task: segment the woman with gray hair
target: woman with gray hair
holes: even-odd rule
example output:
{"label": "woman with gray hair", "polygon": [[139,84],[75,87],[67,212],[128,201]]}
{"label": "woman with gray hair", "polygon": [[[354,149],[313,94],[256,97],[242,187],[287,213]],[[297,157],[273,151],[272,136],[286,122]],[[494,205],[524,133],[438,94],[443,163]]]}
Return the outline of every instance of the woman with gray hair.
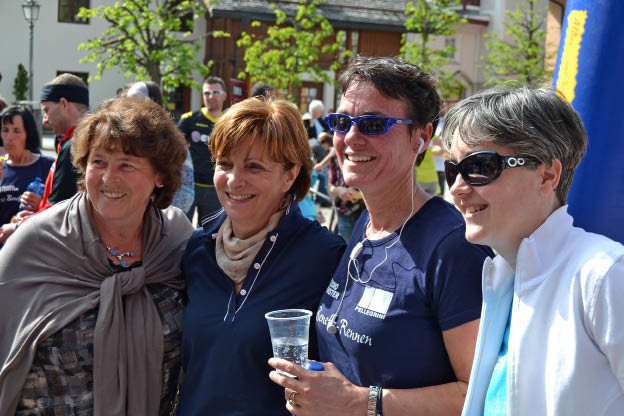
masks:
{"label": "woman with gray hair", "polygon": [[566,198],[576,169],[586,150],[586,134],[580,118],[571,105],[551,91],[544,89],[532,90],[525,87],[515,90],[492,89],[473,96],[457,104],[447,115],[442,138],[451,158],[445,162],[445,175],[451,193],[466,222],[466,238],[473,243],[489,245],[498,252],[497,258],[486,260],[483,270],[483,306],[475,355],[463,415],[624,415],[624,314],[624,246],[607,238],[573,226],[573,219],[567,212]]}
{"label": "woman with gray hair", "polygon": [[329,129],[323,116],[325,109],[323,102],[319,100],[314,100],[309,103],[308,109],[309,111],[302,116],[302,119],[307,132],[309,139],[316,138],[318,139],[322,132],[327,132]]}

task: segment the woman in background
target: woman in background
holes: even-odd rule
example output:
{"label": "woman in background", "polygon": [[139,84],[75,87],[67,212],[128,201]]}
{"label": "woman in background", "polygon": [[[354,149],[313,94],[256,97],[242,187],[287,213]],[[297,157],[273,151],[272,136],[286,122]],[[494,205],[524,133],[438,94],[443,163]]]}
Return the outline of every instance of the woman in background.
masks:
{"label": "woman in background", "polygon": [[[17,223],[10,223],[13,216],[18,212],[20,204],[20,197],[27,189],[28,185],[38,177],[43,185],[53,162],[52,158],[38,153],[40,145],[40,138],[33,115],[28,109],[18,106],[6,108],[0,115],[1,135],[5,150],[8,154],[1,156],[5,159],[0,182],[0,224],[9,228],[15,228]],[[38,208],[27,204],[22,209],[34,211]],[[0,241],[4,242],[1,237],[2,231],[0,231]]]}
{"label": "woman in background", "polygon": [[[194,184],[194,174],[192,161],[190,153],[187,148],[187,156],[183,166],[182,175],[182,184],[180,188],[174,195],[171,205],[179,208],[186,213],[190,210],[195,195]],[[152,81],[140,81],[128,86],[126,94],[129,97],[133,97],[145,99],[150,99],[160,105],[163,106],[162,95],[159,85]]]}

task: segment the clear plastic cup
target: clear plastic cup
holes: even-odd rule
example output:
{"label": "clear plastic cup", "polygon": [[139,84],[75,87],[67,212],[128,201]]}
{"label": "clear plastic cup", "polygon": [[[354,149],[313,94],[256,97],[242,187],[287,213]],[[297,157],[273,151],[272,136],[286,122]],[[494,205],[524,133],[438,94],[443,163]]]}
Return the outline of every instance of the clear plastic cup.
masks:
{"label": "clear plastic cup", "polygon": [[[269,312],[265,314],[269,327],[274,357],[288,360],[303,367],[307,364],[310,318],[313,312],[303,309],[286,309]],[[285,371],[278,370],[280,373],[290,377],[295,377]]]}

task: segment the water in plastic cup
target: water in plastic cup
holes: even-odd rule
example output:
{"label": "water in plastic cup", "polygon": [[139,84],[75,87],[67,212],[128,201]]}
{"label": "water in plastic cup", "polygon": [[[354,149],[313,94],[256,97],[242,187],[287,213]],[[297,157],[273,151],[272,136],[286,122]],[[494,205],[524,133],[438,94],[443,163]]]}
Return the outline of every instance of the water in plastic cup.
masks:
{"label": "water in plastic cup", "polygon": [[[265,314],[268,323],[273,349],[274,357],[288,360],[303,367],[306,365],[308,356],[308,345],[310,318],[313,312],[303,309],[285,309],[270,312]],[[281,370],[277,371],[292,378],[294,376]]]}

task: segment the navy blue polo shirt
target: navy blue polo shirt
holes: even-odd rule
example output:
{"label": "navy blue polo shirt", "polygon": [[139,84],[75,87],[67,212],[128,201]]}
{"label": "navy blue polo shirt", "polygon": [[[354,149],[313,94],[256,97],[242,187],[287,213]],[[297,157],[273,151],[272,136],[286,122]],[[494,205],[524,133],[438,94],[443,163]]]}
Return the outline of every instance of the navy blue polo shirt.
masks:
{"label": "navy blue polo shirt", "polygon": [[[353,383],[360,386],[378,385],[387,388],[414,388],[454,382],[456,378],[443,341],[442,332],[479,318],[481,307],[481,277],[483,261],[492,252],[487,248],[468,243],[465,238],[465,224],[459,212],[452,206],[440,198],[431,198],[407,223],[398,242],[398,231],[383,239],[364,242],[363,248],[349,266],[349,255],[356,244],[364,239],[369,213],[365,210],[355,226],[351,241],[321,301],[316,317],[316,324],[321,360],[332,362]],[[336,319],[337,334],[327,332],[328,321],[337,310],[348,279],[347,267],[354,277],[360,276],[361,283],[350,279],[344,300]]]}
{"label": "navy blue polo shirt", "polygon": [[[272,369],[266,362],[273,356],[268,326],[264,314],[273,310],[292,308],[303,308],[315,312],[321,297],[344,250],[345,244],[341,237],[331,233],[317,223],[303,218],[296,204],[291,204],[275,229],[269,235],[249,270],[239,294],[235,293],[233,283],[218,266],[215,259],[215,235],[226,217],[224,212],[207,218],[202,228],[196,230],[189,241],[182,263],[183,274],[187,282],[188,301],[183,320],[182,356],[185,375],[180,401],[179,415],[287,415],[283,388],[272,382],[267,376]],[[310,358],[318,357],[313,319],[311,321]]]}

